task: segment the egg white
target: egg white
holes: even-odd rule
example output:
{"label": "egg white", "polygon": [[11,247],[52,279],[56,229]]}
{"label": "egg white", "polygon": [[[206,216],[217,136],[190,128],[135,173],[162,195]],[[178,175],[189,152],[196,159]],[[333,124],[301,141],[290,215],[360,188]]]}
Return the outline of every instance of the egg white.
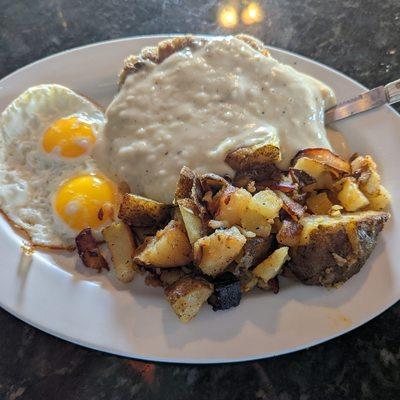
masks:
{"label": "egg white", "polygon": [[74,239],[77,233],[68,227],[55,213],[52,205],[53,197],[62,182],[73,176],[96,172],[96,166],[89,153],[75,158],[63,158],[54,153],[46,153],[42,147],[42,136],[52,123],[62,118],[75,115],[83,118],[90,123],[93,133],[99,138],[104,124],[104,115],[93,103],[65,87],[54,84],[45,84],[29,88],[11,103],[0,116],[0,208],[15,224],[26,231],[29,235],[33,244],[58,248],[69,248],[74,246]]}

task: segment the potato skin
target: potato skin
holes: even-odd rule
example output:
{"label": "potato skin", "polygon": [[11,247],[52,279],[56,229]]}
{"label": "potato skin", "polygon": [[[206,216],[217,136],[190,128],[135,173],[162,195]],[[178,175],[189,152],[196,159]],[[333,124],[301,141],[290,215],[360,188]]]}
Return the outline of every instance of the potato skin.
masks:
{"label": "potato skin", "polygon": [[185,166],[181,169],[180,173],[179,180],[178,179],[175,195],[175,200],[183,199],[186,198],[190,198],[194,181],[196,177],[195,173],[187,167]]}
{"label": "potato skin", "polygon": [[167,220],[170,215],[170,206],[147,198],[129,193],[124,194],[121,204],[118,217],[127,224],[136,227],[150,227],[161,223]]}
{"label": "potato skin", "polygon": [[256,145],[247,147],[243,147],[236,150],[230,153],[226,156],[225,161],[230,167],[236,171],[241,171],[258,167],[270,164],[275,162],[280,161],[281,157],[280,151],[278,145],[272,144],[267,144]]}
{"label": "potato skin", "polygon": [[291,248],[289,252],[291,259],[286,268],[302,282],[309,285],[331,286],[342,283],[358,272],[366,262],[376,244],[378,235],[383,228],[384,224],[389,218],[389,214],[384,212],[361,212],[350,214],[354,217],[352,221],[345,221],[342,217],[332,218],[330,224],[319,225],[310,232],[307,243]]}
{"label": "potato skin", "polygon": [[238,262],[237,268],[241,271],[246,271],[259,264],[262,260],[266,258],[270,250],[272,243],[272,236],[265,237],[256,237],[247,239],[246,243],[243,248],[243,255]]}
{"label": "potato skin", "polygon": [[111,254],[116,277],[122,282],[127,283],[132,281],[136,275],[137,269],[132,260],[136,249],[136,246],[131,229],[124,222],[120,221],[121,222],[115,222],[103,229],[102,233]]}

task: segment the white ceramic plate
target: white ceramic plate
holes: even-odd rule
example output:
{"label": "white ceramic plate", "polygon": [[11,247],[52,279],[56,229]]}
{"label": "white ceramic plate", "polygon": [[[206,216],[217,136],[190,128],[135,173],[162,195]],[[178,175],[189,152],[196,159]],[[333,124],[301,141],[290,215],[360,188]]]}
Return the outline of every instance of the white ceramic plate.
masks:
{"label": "white ceramic plate", "polygon": [[[139,280],[132,285],[123,285],[116,281],[110,273],[96,274],[82,267],[74,254],[36,252],[29,263],[21,252],[22,237],[11,228],[4,219],[0,220],[0,303],[5,309],[33,326],[69,341],[108,352],[142,359],[191,363],[211,363],[249,360],[286,353],[314,345],[344,333],[368,321],[396,302],[400,297],[400,260],[399,199],[398,171],[400,148],[400,117],[389,106],[346,121],[337,126],[345,133],[351,148],[355,151],[372,154],[380,166],[385,184],[393,195],[392,219],[379,239],[376,249],[362,271],[336,291],[306,286],[285,280],[278,295],[259,291],[244,297],[239,307],[227,311],[215,313],[205,305],[195,320],[186,325],[179,323],[160,291],[146,286]],[[125,56],[138,52],[142,47],[155,44],[164,37],[139,37],[96,44],[61,53],[34,63],[14,73],[0,81],[0,110],[29,86],[44,83],[60,83],[88,96],[106,106],[116,93],[116,77]],[[270,49],[276,58],[322,80],[335,89],[340,100],[359,94],[363,87],[347,77],[323,65],[283,50]]]}

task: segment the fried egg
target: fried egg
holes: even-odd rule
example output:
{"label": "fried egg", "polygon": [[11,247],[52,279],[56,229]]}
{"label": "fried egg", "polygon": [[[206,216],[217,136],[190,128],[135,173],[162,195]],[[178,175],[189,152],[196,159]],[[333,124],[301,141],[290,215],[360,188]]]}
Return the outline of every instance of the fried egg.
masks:
{"label": "fried egg", "polygon": [[104,115],[92,102],[63,86],[52,84],[46,84],[29,88],[11,103],[0,116],[0,207],[12,222],[27,232],[33,244],[56,248],[69,248],[74,246],[74,238],[80,230],[91,226],[96,234],[110,220],[117,201],[118,193],[116,186],[98,170],[91,156],[91,152],[101,133],[104,122]]}

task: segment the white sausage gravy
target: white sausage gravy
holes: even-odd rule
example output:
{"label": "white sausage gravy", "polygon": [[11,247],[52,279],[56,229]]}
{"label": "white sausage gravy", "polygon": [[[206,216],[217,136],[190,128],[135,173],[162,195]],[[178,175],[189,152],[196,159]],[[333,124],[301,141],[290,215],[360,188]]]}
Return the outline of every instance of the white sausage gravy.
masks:
{"label": "white sausage gravy", "polygon": [[180,169],[184,165],[199,172],[211,172],[221,175],[233,175],[233,170],[223,161],[229,152],[241,147],[268,142],[279,145],[283,157],[278,166],[287,167],[290,160],[298,150],[311,147],[331,148],[324,125],[324,109],[335,104],[335,96],[331,89],[315,79],[258,52],[242,41],[232,36],[209,40],[205,45],[195,50],[186,49],[171,55],[160,64],[149,65],[127,77],[120,91],[106,111],[107,122],[95,153],[99,163],[116,181],[126,181],[134,193],[165,202],[172,202]]}

